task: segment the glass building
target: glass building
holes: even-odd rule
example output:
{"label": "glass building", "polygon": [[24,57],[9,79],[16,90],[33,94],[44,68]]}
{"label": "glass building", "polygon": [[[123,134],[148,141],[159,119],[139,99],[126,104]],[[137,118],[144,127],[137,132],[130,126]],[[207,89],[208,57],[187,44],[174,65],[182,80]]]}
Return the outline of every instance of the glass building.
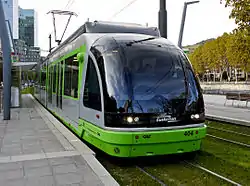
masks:
{"label": "glass building", "polygon": [[1,1],[2,1],[3,8],[6,22],[7,29],[9,37],[10,44],[12,52],[14,51],[13,43],[11,35],[13,36],[13,39],[18,39],[19,35],[18,28],[18,20],[19,22],[18,15],[18,0],[0,0]]}
{"label": "glass building", "polygon": [[[18,0],[1,0],[2,2],[5,15],[5,19],[9,21],[10,25],[10,28],[14,39],[18,39],[19,35],[18,28],[18,20],[19,22],[18,15]],[[9,26],[7,24],[8,31],[10,35],[10,33]]]}
{"label": "glass building", "polygon": [[19,7],[19,39],[25,41],[26,45],[31,46],[37,46],[37,14],[34,9],[23,9]]}

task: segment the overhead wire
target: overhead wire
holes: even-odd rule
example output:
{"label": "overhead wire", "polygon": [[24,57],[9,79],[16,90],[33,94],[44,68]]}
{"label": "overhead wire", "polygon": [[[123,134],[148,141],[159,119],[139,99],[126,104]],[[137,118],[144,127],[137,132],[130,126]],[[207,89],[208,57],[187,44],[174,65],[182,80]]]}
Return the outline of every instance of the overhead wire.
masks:
{"label": "overhead wire", "polygon": [[131,1],[121,9],[117,12],[111,16],[109,20],[111,20],[119,14],[129,7],[137,1],[139,0],[133,0]]}

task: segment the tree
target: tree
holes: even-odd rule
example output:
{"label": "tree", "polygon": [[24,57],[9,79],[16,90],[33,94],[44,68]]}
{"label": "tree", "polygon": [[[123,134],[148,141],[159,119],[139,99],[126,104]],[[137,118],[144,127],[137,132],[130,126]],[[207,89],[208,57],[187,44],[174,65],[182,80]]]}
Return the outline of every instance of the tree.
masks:
{"label": "tree", "polygon": [[229,35],[228,33],[224,33],[224,34],[216,39],[216,51],[217,57],[219,61],[220,71],[220,81],[222,81],[222,78],[223,72],[226,72],[227,77],[230,78],[229,69],[230,71],[230,64],[228,59],[227,56],[228,45]]}
{"label": "tree", "polygon": [[195,49],[193,53],[189,54],[188,56],[193,67],[195,71],[195,73],[199,74],[200,78],[202,77],[205,71],[205,67],[203,57],[202,46],[199,46],[199,47]]}
{"label": "tree", "polygon": [[[239,30],[247,30],[249,35],[250,33],[250,0],[224,0],[223,1],[225,1],[225,7],[232,7],[232,10],[230,15],[229,18],[233,18],[235,19],[235,23],[239,26]],[[222,1],[223,0],[219,0],[221,1],[222,4]]]}
{"label": "tree", "polygon": [[[215,81],[216,72],[220,72],[219,73],[220,82],[223,78],[223,72],[225,72],[227,77],[231,80],[231,70],[234,69],[237,75],[237,69],[245,70],[243,72],[250,72],[250,36],[246,30],[236,30],[230,34],[226,33],[214,40],[209,41],[195,49],[193,53],[189,54],[190,60],[196,72],[202,77],[208,69],[209,73],[213,72],[213,80]],[[225,73],[224,73],[224,77],[225,77]]]}

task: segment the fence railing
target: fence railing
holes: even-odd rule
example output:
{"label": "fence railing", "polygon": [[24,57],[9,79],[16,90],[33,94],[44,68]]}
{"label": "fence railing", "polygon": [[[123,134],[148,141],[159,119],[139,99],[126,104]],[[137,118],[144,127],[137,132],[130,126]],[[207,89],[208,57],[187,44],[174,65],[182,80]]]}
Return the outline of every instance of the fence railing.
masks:
{"label": "fence railing", "polygon": [[250,81],[242,81],[232,82],[234,81],[229,82],[225,81],[226,82],[211,82],[201,81],[199,82],[203,85],[223,85],[227,84],[234,85],[242,85],[246,84],[249,85],[250,83]]}

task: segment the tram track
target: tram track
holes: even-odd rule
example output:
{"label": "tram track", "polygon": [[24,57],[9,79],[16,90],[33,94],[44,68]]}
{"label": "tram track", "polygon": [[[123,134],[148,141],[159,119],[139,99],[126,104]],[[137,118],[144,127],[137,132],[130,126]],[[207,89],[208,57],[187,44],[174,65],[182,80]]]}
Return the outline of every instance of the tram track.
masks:
{"label": "tram track", "polygon": [[242,185],[232,180],[221,175],[206,168],[199,165],[200,164],[192,163],[190,162],[185,160],[184,162],[191,166],[199,169],[208,173],[221,179],[225,181],[234,185],[240,186]]}
{"label": "tram track", "polygon": [[[198,169],[216,177],[222,180],[223,180],[228,183],[233,184],[231,185],[241,186],[241,184],[234,181],[219,174],[204,167],[196,163],[190,162],[186,160],[183,160],[182,162],[190,166]],[[142,167],[138,165],[134,166],[139,169],[139,170],[145,174],[150,177],[162,186],[167,186],[167,184],[158,177],[155,176]]]}
{"label": "tram track", "polygon": [[220,128],[219,128],[208,126],[208,128],[220,131],[230,133],[244,136],[249,137],[250,137],[250,135],[243,133],[241,133],[233,131]]}
{"label": "tram track", "polygon": [[[244,147],[250,148],[249,140],[250,134],[247,133],[248,130],[246,128],[242,128],[238,126],[237,127],[231,124],[225,123],[217,124],[217,122],[215,127],[214,124],[210,121],[208,121],[208,127],[207,125],[208,131],[208,132],[206,135],[206,136],[219,140],[226,142]],[[217,125],[221,125],[220,126],[218,129]],[[245,129],[245,131],[242,130]]]}
{"label": "tram track", "polygon": [[248,144],[243,143],[231,140],[223,138],[209,134],[207,134],[205,135],[216,139],[217,139],[228,142],[234,144],[242,146],[249,148],[250,148],[250,145]]}
{"label": "tram track", "polygon": [[161,185],[163,186],[167,186],[167,184],[166,184],[158,178],[153,175],[145,170],[145,169],[137,165],[136,164],[136,168],[140,170],[142,172],[150,177]]}

